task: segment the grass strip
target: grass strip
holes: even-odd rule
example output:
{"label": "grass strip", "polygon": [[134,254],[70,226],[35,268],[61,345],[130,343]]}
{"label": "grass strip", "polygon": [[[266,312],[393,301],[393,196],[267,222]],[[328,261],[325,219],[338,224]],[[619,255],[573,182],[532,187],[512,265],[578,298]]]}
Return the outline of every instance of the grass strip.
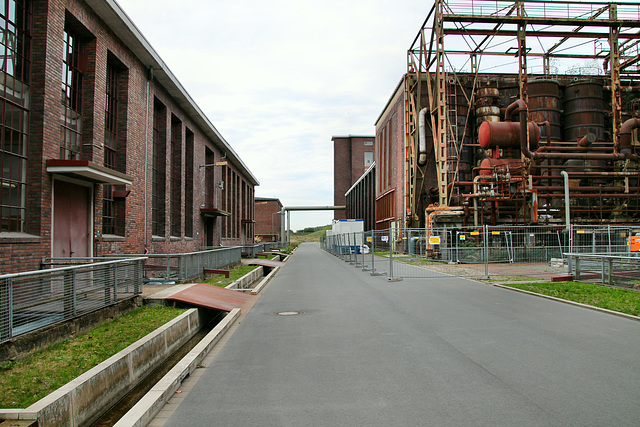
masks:
{"label": "grass strip", "polygon": [[113,320],[98,326],[76,337],[38,351],[21,360],[0,365],[0,408],[25,408],[59,388],[181,314],[186,310],[167,307],[142,307],[125,314]]}
{"label": "grass strip", "polygon": [[506,286],[546,295],[589,305],[636,316],[640,316],[640,292],[626,289],[616,288],[601,285],[579,282],[542,282],[538,283],[511,283]]}
{"label": "grass strip", "polygon": [[225,287],[247,274],[262,266],[254,265],[244,265],[237,268],[230,270],[230,276],[231,277],[227,278],[223,275],[216,275],[212,276],[205,281],[207,284],[220,287]]}

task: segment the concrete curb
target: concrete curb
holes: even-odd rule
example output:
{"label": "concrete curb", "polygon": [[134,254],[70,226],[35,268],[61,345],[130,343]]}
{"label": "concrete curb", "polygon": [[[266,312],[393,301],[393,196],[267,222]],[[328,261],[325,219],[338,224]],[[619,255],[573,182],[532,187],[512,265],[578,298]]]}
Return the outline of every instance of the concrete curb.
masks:
{"label": "concrete curb", "polygon": [[505,285],[497,284],[492,284],[492,286],[527,294],[540,297],[551,300],[572,305],[579,307],[601,312],[636,321],[640,321],[640,317],[618,312],[611,310],[606,309],[585,304],[563,299],[533,292],[511,287]]}
{"label": "concrete curb", "polygon": [[206,356],[212,348],[235,322],[240,316],[240,308],[234,309],[158,382],[151,389],[148,393],[114,425],[119,427],[132,426],[145,426],[149,424],[170,398],[179,388],[183,380],[195,370],[199,364]]}
{"label": "concrete curb", "polygon": [[246,286],[252,283],[260,277],[263,273],[260,267],[251,271],[225,287],[226,289],[230,289],[241,290],[248,289]]}
{"label": "concrete curb", "polygon": [[256,295],[261,292],[264,288],[271,280],[277,273],[280,269],[281,267],[277,266],[279,267],[274,267],[270,273],[265,277],[263,278],[259,284],[255,286],[253,290],[251,291],[251,295]]}
{"label": "concrete curb", "polygon": [[38,420],[38,426],[72,426],[90,424],[105,410],[109,408],[113,402],[127,393],[171,354],[189,340],[200,329],[200,317],[197,309],[191,309],[172,320],[46,396],[25,409],[9,410],[0,409],[0,417],[5,419]]}

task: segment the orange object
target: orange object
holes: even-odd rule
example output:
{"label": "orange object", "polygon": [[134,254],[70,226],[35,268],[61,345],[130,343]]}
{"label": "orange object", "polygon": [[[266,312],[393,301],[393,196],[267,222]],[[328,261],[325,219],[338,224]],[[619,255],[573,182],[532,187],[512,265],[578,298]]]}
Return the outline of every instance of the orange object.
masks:
{"label": "orange object", "polygon": [[630,251],[633,252],[640,252],[640,236],[630,236]]}

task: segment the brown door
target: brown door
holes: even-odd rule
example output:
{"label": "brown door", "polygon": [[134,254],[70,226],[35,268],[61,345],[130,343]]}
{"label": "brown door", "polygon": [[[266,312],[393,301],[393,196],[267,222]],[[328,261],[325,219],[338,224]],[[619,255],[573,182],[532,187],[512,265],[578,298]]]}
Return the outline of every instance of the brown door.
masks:
{"label": "brown door", "polygon": [[61,181],[54,181],[54,188],[53,256],[54,257],[87,257],[91,255],[90,246],[90,188]]}

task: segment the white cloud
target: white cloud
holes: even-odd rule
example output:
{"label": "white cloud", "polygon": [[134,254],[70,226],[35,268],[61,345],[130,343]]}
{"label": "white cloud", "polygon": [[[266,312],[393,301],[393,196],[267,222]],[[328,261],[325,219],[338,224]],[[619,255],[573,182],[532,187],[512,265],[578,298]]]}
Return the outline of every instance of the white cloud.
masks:
{"label": "white cloud", "polygon": [[[405,70],[406,53],[432,5],[422,0],[391,1],[387,0],[271,0],[267,2],[256,0],[182,0],[178,3],[168,0],[117,0],[197,103],[262,184],[256,188],[257,196],[279,197],[285,206],[333,205],[333,135],[374,134],[374,123]],[[332,212],[293,212],[291,229],[328,224],[333,216]]]}

